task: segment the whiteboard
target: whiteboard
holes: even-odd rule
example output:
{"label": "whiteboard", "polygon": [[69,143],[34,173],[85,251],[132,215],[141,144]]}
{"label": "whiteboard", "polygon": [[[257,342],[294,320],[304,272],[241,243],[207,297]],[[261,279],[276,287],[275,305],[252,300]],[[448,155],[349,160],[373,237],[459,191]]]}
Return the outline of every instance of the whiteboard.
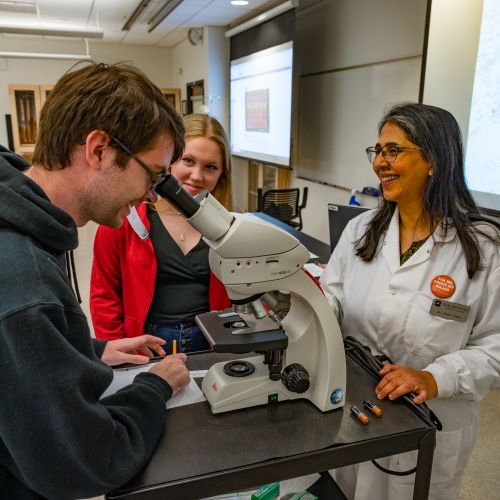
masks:
{"label": "whiteboard", "polygon": [[475,197],[480,206],[495,210],[500,212],[500,155],[498,151],[498,140],[500,132],[500,36],[498,29],[500,18],[500,2],[492,0],[485,0],[484,5],[473,90],[469,124],[466,157],[465,163],[468,188],[474,191]]}
{"label": "whiteboard", "polygon": [[301,76],[299,82],[299,101],[297,141],[297,158],[296,167],[298,176],[309,179],[357,189],[367,186],[378,186],[378,181],[366,157],[365,148],[375,144],[378,138],[377,126],[385,111],[393,104],[405,101],[418,102],[422,57],[416,56],[393,61],[356,67],[348,69]]}

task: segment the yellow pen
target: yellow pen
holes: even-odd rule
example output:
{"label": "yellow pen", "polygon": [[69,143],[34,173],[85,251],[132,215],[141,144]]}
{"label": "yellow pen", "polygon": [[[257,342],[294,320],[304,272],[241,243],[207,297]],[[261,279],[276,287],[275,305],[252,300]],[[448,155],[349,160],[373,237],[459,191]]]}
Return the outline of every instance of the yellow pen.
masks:
{"label": "yellow pen", "polygon": [[172,354],[177,354],[177,342],[178,341],[174,340],[172,342]]}

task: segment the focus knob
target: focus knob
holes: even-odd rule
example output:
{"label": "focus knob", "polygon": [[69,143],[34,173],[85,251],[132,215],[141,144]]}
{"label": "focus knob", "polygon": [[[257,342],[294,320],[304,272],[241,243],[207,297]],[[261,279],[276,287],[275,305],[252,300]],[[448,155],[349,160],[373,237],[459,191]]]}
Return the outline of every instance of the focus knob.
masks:
{"label": "focus knob", "polygon": [[284,368],[282,372],[281,377],[282,382],[287,389],[292,392],[299,393],[304,393],[309,389],[310,385],[309,375],[306,369],[301,364],[297,363],[293,363]]}

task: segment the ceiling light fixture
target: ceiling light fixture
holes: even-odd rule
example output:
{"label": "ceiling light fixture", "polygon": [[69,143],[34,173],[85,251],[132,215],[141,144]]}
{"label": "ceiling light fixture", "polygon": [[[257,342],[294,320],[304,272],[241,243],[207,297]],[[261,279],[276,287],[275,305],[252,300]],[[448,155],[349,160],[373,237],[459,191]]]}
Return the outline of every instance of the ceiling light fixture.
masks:
{"label": "ceiling light fixture", "polygon": [[122,31],[128,31],[136,21],[139,17],[149,5],[151,2],[151,0],[141,0],[137,7],[136,8],[126,21],[122,28]]}
{"label": "ceiling light fixture", "polygon": [[0,0],[0,10],[5,11],[23,13],[37,13],[36,7],[36,3],[27,1],[19,2],[10,1],[4,0]]}
{"label": "ceiling light fixture", "polygon": [[183,0],[167,0],[164,4],[148,21],[148,33],[152,32],[182,1]]}
{"label": "ceiling light fixture", "polygon": [[238,6],[245,6],[249,4],[249,1],[247,0],[232,0],[230,1],[231,5]]}
{"label": "ceiling light fixture", "polygon": [[103,30],[96,28],[88,28],[75,26],[74,28],[66,27],[47,26],[39,25],[22,26],[8,25],[0,25],[0,33],[5,33],[25,35],[57,36],[64,37],[91,38],[103,38]]}
{"label": "ceiling light fixture", "polygon": [[252,27],[256,26],[285,12],[294,8],[298,5],[298,0],[287,0],[287,1],[274,7],[267,11],[247,21],[232,28],[225,32],[225,37],[228,38],[247,30]]}
{"label": "ceiling light fixture", "polygon": [[91,54],[71,54],[49,53],[40,53],[18,52],[8,52],[0,51],[0,57],[5,58],[30,58],[41,59],[80,60],[87,60],[91,59]]}
{"label": "ceiling light fixture", "polygon": [[43,53],[35,52],[37,53],[25,52],[16,52],[0,51],[0,57],[9,58],[34,59],[47,59],[70,60],[90,60],[91,58],[88,40],[86,39],[83,41],[85,42],[86,52],[85,54],[51,53]]}

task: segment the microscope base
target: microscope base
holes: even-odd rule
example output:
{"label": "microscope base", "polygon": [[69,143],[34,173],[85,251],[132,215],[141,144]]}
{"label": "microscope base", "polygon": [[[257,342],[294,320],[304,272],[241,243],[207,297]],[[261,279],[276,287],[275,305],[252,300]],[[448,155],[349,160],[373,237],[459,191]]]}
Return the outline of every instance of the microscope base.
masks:
{"label": "microscope base", "polygon": [[[236,377],[228,375],[224,372],[224,362],[213,365],[208,371],[202,382],[202,389],[211,407],[212,413],[219,413],[281,401],[301,398],[310,400],[314,403],[308,395],[310,391],[300,394],[292,392],[286,389],[281,380],[275,381],[270,380],[268,366],[263,363],[263,356],[257,356],[243,359],[255,366],[255,371],[250,375],[243,377]],[[338,408],[330,403],[326,408],[317,407],[322,411],[327,411]]]}

